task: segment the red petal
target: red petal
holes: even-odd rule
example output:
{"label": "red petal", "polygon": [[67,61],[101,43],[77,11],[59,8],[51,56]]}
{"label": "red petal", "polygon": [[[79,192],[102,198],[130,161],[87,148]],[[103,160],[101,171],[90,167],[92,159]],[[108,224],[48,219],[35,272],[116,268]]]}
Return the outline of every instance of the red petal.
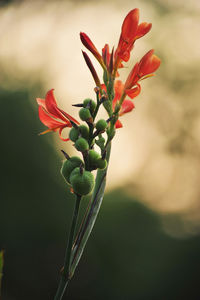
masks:
{"label": "red petal", "polygon": [[54,89],[52,89],[48,91],[45,98],[46,109],[50,114],[56,118],[58,118],[64,121],[65,123],[66,119],[63,115],[62,115],[58,109],[56,101],[53,93]]}
{"label": "red petal", "polygon": [[141,91],[141,87],[140,84],[137,84],[137,87],[130,89],[126,89],[125,92],[128,96],[132,99],[139,95]]}
{"label": "red petal", "polygon": [[149,32],[152,26],[152,24],[150,23],[144,22],[140,24],[139,24],[136,35],[135,39],[139,39],[140,38]]}
{"label": "red petal", "polygon": [[57,130],[59,128],[64,125],[64,124],[58,121],[53,119],[44,109],[42,106],[39,106],[38,109],[40,121],[46,126],[50,129],[53,130]]}
{"label": "red petal", "polygon": [[126,41],[126,39],[131,40],[133,39],[137,30],[139,19],[139,9],[135,8],[136,9],[131,10],[127,15],[124,20],[123,24],[122,25],[122,30],[121,35]]}
{"label": "red petal", "polygon": [[139,64],[137,63],[136,63],[133,68],[129,74],[129,75],[125,83],[125,89],[129,89],[133,86],[135,85],[135,84],[138,80],[139,79],[137,75],[138,75],[139,68]]}
{"label": "red petal", "polygon": [[110,62],[110,58],[109,45],[107,44],[105,44],[104,48],[102,50],[102,55],[104,62],[108,68]]}
{"label": "red petal", "polygon": [[133,44],[135,40],[135,36],[137,32],[138,25],[139,19],[139,11],[136,7],[136,9],[131,10],[125,18],[123,23],[120,37],[117,49],[116,50],[116,56],[120,57],[122,60],[127,61],[129,60],[130,56],[130,52],[133,47]]}
{"label": "red petal", "polygon": [[118,128],[116,129],[121,128],[123,127],[122,123],[118,120],[117,121],[115,124],[115,128]]}
{"label": "red petal", "polygon": [[153,55],[154,51],[153,49],[152,49],[144,55],[142,59],[140,60],[139,65],[139,73],[140,77],[142,77],[148,74],[150,74],[156,71],[160,65],[161,61],[160,60],[157,56]]}
{"label": "red petal", "polygon": [[124,100],[122,104],[122,106],[119,114],[120,116],[126,113],[131,112],[134,108],[135,107],[134,103],[130,100]]}
{"label": "red petal", "polygon": [[69,120],[79,125],[80,123],[74,118],[70,115],[66,113],[66,112],[61,109],[58,108],[58,109],[66,118],[65,117],[65,122],[69,122],[70,124],[71,125],[67,127],[72,127],[71,123],[67,120]]}
{"label": "red petal", "polygon": [[46,107],[45,100],[40,98],[36,98],[36,100],[38,104],[38,105],[42,106],[45,110],[47,110]]}

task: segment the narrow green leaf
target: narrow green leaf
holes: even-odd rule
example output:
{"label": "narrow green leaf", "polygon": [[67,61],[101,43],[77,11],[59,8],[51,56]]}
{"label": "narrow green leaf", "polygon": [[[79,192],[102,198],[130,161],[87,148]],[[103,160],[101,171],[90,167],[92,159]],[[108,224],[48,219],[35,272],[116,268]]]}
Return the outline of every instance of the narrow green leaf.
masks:
{"label": "narrow green leaf", "polygon": [[[88,239],[94,226],[97,217],[101,206],[104,195],[104,192],[106,184],[106,180],[107,168],[104,170],[98,170],[97,174],[96,179],[95,187],[93,192],[92,199],[89,211],[88,210],[87,216],[81,229],[80,232],[73,249],[73,254],[71,262],[70,274],[70,278],[72,277],[81,257],[84,249],[86,245]],[[111,143],[110,143],[107,149],[107,154],[106,158],[108,162],[109,160],[111,147]]]}

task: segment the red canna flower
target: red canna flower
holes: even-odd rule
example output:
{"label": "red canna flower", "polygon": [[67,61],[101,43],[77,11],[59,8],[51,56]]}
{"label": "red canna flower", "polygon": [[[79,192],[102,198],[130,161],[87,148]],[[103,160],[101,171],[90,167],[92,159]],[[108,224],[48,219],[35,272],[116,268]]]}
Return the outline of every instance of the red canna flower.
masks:
{"label": "red canna flower", "polygon": [[119,68],[118,64],[120,63],[120,60],[127,62],[128,61],[130,57],[130,53],[134,45],[134,42],[149,32],[152,26],[152,24],[150,23],[144,22],[138,25],[139,21],[139,9],[135,9],[131,10],[125,18],[123,23],[122,26],[121,33],[119,41],[118,46],[115,52],[115,69]]}
{"label": "red canna flower", "polygon": [[[131,95],[134,95],[140,92],[140,86],[138,83],[138,81],[149,77],[154,75],[153,72],[155,72],[159,67],[161,62],[159,58],[155,55],[153,54],[154,50],[152,49],[143,56],[139,63],[136,63],[129,75],[125,83],[125,93],[132,98]],[[136,87],[133,86],[137,85],[136,86]]]}
{"label": "red canna flower", "polygon": [[53,89],[51,89],[51,90],[47,92],[45,99],[43,99],[37,98],[36,100],[39,106],[38,109],[39,113],[39,117],[42,123],[49,128],[45,131],[39,134],[44,134],[48,132],[55,131],[59,131],[59,135],[61,139],[61,140],[66,141],[70,140],[68,138],[66,139],[62,138],[61,134],[63,129],[67,127],[72,127],[72,122],[79,124],[79,122],[77,121],[72,117],[68,114],[62,110],[58,108],[55,98],[53,94]]}

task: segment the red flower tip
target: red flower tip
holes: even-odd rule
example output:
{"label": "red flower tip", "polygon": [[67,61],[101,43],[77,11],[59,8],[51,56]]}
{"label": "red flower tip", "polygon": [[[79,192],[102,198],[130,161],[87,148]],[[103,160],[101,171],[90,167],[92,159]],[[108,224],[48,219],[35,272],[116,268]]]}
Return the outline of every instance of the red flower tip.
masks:
{"label": "red flower tip", "polygon": [[75,122],[75,123],[79,124],[79,122],[69,115],[62,110],[58,108],[53,92],[54,89],[51,89],[51,90],[47,92],[45,99],[43,99],[37,98],[36,100],[39,106],[38,108],[39,116],[40,119],[43,124],[49,128],[49,129],[40,134],[44,134],[51,131],[58,131],[59,129],[59,134],[60,138],[64,141],[66,141],[69,139],[63,139],[61,135],[62,131],[65,127],[72,127],[71,121]]}
{"label": "red flower tip", "polygon": [[135,38],[135,40],[140,38],[142,37],[149,32],[152,26],[152,24],[150,23],[144,22],[140,24],[138,25],[140,26],[138,26]]}
{"label": "red flower tip", "polygon": [[142,77],[148,74],[151,74],[156,71],[159,67],[161,63],[161,61],[157,56],[153,54],[154,52],[153,48],[152,50],[151,50],[145,54],[139,63],[139,76]]}
{"label": "red flower tip", "polygon": [[99,62],[104,69],[105,67],[102,57],[93,43],[88,36],[84,32],[80,32],[80,37],[81,41],[86,48],[92,53]]}
{"label": "red flower tip", "polygon": [[116,62],[115,63],[115,69],[117,69],[120,62],[120,60],[122,60],[126,62],[128,61],[130,57],[130,53],[134,45],[135,41],[143,36],[148,33],[151,28],[152,24],[150,23],[144,22],[138,25],[139,21],[139,9],[135,8],[128,13],[124,20],[119,41],[118,46],[115,53]]}

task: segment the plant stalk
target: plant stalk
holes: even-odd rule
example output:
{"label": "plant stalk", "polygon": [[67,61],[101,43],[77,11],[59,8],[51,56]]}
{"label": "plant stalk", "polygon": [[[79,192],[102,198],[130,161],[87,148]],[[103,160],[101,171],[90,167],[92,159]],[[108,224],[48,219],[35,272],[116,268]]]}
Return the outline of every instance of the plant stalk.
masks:
{"label": "plant stalk", "polygon": [[54,300],[61,300],[63,296],[70,279],[69,277],[70,263],[71,254],[72,248],[75,232],[75,230],[77,222],[79,209],[80,206],[81,196],[79,195],[76,196],[76,200],[71,226],[70,233],[67,247],[65,255],[64,265],[61,276],[59,284]]}

